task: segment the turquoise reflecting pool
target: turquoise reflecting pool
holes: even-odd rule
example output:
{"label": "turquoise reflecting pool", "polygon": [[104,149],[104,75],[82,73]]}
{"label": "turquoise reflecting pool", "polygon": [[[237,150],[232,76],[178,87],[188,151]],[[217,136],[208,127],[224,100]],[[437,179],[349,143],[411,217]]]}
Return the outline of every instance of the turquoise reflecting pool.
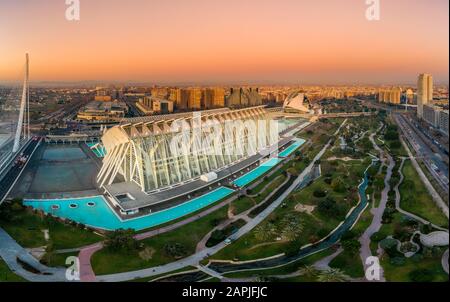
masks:
{"label": "turquoise reflecting pool", "polygon": [[280,157],[287,157],[289,156],[296,150],[305,143],[305,140],[301,139],[295,139],[293,143],[284,150],[277,155]]}
{"label": "turquoise reflecting pool", "polygon": [[86,143],[86,144],[94,153],[97,157],[102,158],[106,156],[106,150],[104,146],[100,143]]}
{"label": "turquoise reflecting pool", "polygon": [[107,230],[128,229],[133,229],[137,231],[149,228],[172,221],[195,212],[216,202],[232,194],[234,190],[223,187],[217,189],[199,197],[188,201],[175,207],[145,216],[123,221],[118,217],[108,205],[103,196],[97,196],[85,198],[73,199],[45,200],[25,200],[24,205],[39,209],[58,217],[69,219],[93,227]]}
{"label": "turquoise reflecting pool", "polygon": [[245,186],[269,171],[272,168],[282,161],[282,159],[278,158],[272,158],[267,161],[261,164],[260,166],[249,172],[240,177],[233,182],[236,186],[243,187]]}

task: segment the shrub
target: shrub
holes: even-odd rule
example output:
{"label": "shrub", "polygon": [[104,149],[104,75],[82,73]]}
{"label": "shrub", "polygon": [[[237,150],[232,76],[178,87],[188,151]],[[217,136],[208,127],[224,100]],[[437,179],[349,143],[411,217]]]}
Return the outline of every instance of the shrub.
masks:
{"label": "shrub", "polygon": [[409,273],[409,277],[412,281],[417,282],[430,282],[434,280],[433,272],[431,270],[425,269],[418,269]]}
{"label": "shrub", "polygon": [[406,261],[404,257],[394,257],[390,259],[390,262],[391,264],[396,266],[400,266],[404,265]]}
{"label": "shrub", "polygon": [[360,242],[356,239],[348,239],[342,241],[342,245],[345,251],[349,253],[351,255],[356,255],[360,249],[361,247],[361,246]]}
{"label": "shrub", "polygon": [[373,234],[370,239],[374,242],[378,242],[384,239],[385,239],[386,236],[382,233],[381,232],[377,232]]}
{"label": "shrub", "polygon": [[172,257],[176,259],[183,258],[185,255],[186,257],[187,252],[185,248],[182,244],[178,243],[167,243],[164,247],[164,251],[166,254],[167,255]]}
{"label": "shrub", "polygon": [[321,198],[326,196],[326,194],[323,190],[319,189],[315,189],[317,190],[314,190],[313,195],[314,197]]}
{"label": "shrub", "polygon": [[396,240],[388,238],[387,238],[380,241],[380,247],[386,250],[392,249],[397,247],[397,243],[398,244]]}
{"label": "shrub", "polygon": [[105,247],[106,248],[112,251],[131,251],[136,250],[140,247],[138,241],[134,238],[135,232],[130,229],[126,230],[120,229],[113,232],[110,232],[106,235],[106,239],[104,243]]}
{"label": "shrub", "polygon": [[346,191],[346,187],[344,181],[343,182],[342,178],[334,178],[332,181],[331,186],[335,192],[339,192],[342,193]]}
{"label": "shrub", "polygon": [[337,204],[336,201],[330,198],[324,198],[326,199],[320,201],[318,205],[318,212],[322,214],[329,217],[343,218],[343,211],[342,207]]}

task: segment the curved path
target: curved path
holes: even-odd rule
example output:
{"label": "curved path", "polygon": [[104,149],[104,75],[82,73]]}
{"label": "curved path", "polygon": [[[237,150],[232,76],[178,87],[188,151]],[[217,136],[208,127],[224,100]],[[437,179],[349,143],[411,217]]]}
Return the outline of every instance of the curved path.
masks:
{"label": "curved path", "polygon": [[[374,139],[375,133],[372,133],[369,138],[373,145],[374,149],[378,151],[380,155],[383,159],[388,161],[388,167],[384,181],[385,186],[383,190],[381,195],[381,199],[377,208],[373,207],[370,212],[373,214],[373,218],[372,222],[359,239],[359,241],[361,244],[360,253],[360,257],[363,264],[364,270],[369,266],[365,263],[367,258],[373,256],[370,247],[371,237],[374,233],[378,232],[382,225],[382,217],[385,210],[388,198],[388,194],[390,190],[390,181],[395,163],[392,157],[387,153],[382,150],[376,143]],[[383,271],[383,270],[380,266],[381,270],[380,275],[381,276],[380,281],[385,281]]]}

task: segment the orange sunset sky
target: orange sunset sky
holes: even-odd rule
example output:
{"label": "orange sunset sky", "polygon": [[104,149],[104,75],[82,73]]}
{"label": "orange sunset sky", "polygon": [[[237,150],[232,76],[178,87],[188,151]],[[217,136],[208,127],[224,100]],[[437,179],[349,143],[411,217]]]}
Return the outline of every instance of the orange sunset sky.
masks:
{"label": "orange sunset sky", "polygon": [[65,19],[65,0],[0,0],[0,82],[14,81],[20,79],[25,51],[31,54],[31,81],[136,81],[154,83],[250,83],[337,84],[342,83],[393,84],[414,83],[419,73],[425,72],[433,74],[436,82],[446,84],[448,80],[449,26],[449,0],[381,0],[381,20],[369,22],[365,19],[366,0],[103,0],[81,0],[81,21],[70,22]]}

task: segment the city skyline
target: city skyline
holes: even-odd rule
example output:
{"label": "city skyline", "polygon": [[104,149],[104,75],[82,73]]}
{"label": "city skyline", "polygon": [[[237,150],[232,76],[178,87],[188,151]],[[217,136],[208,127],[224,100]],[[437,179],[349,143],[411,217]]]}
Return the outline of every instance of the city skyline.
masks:
{"label": "city skyline", "polygon": [[331,0],[315,3],[285,0],[282,4],[272,1],[226,1],[195,1],[188,3],[175,0],[167,2],[133,0],[134,6],[122,10],[119,1],[81,2],[81,21],[70,22],[64,19],[65,1],[42,1],[38,3],[0,3],[0,35],[6,46],[0,49],[0,83],[20,80],[18,69],[22,66],[23,54],[29,51],[32,58],[30,83],[53,82],[131,82],[163,84],[320,84],[414,84],[418,73],[432,73],[437,84],[448,84],[448,2],[436,0],[432,2],[423,0],[381,2],[381,21],[369,21],[365,19],[366,1],[352,0],[352,5],[343,6],[339,1]]}

